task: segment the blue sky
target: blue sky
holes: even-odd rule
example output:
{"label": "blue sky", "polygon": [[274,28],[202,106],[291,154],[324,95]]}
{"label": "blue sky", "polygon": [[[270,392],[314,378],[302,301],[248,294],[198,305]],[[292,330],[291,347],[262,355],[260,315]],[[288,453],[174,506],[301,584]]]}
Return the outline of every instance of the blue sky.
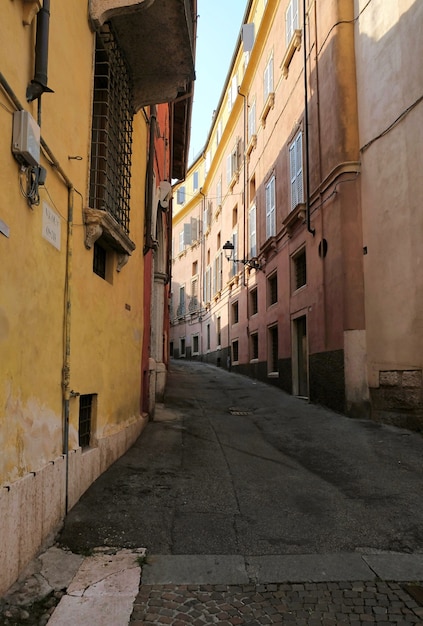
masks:
{"label": "blue sky", "polygon": [[213,112],[218,104],[241,27],[247,0],[198,0],[197,12],[198,16],[196,54],[196,79],[194,89],[194,95],[189,156],[188,162],[191,163],[204,146],[211,126]]}

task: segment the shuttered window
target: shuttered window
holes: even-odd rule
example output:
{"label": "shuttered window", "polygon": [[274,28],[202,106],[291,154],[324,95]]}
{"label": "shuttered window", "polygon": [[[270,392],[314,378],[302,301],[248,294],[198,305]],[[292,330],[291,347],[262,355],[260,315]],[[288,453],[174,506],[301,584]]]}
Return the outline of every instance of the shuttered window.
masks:
{"label": "shuttered window", "polygon": [[289,148],[290,169],[291,191],[291,211],[299,204],[304,202],[303,179],[303,165],[302,142],[302,133],[300,132],[291,144]]}

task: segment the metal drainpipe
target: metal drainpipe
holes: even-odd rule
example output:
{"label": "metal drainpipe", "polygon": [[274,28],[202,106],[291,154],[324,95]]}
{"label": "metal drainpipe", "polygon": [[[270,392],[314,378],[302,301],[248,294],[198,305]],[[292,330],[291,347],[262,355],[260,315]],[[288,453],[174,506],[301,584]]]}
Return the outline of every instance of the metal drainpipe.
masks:
{"label": "metal drainpipe", "polygon": [[145,243],[143,252],[145,256],[153,247],[151,230],[152,226],[152,214],[153,206],[152,208],[153,196],[153,181],[154,161],[155,149],[154,145],[156,129],[156,106],[151,104],[149,122],[150,126],[149,139],[149,152],[147,168],[146,202],[146,224]]}
{"label": "metal drainpipe", "polygon": [[[53,92],[47,85],[48,79],[47,75],[48,61],[49,37],[50,7],[50,0],[44,0],[43,5],[39,11],[37,17],[35,56],[35,63],[34,78],[27,87],[26,96],[28,103],[40,97],[44,92]],[[39,116],[42,114],[39,111]]]}
{"label": "metal drainpipe", "polygon": [[[247,241],[247,230],[246,226],[247,222],[247,177],[246,166],[247,158],[246,160],[247,118],[247,106],[248,108],[247,96],[241,92],[238,87],[238,93],[244,98],[243,117],[244,117],[243,122],[243,249],[242,258],[246,259],[248,255],[246,252],[248,248]],[[243,285],[246,286],[246,268],[244,264],[243,271]]]}
{"label": "metal drainpipe", "polygon": [[308,82],[307,69],[307,47],[306,24],[306,0],[303,0],[303,40],[304,72],[304,131],[306,178],[305,176],[306,198],[306,217],[307,231],[311,233],[314,237],[315,233],[315,229],[311,227],[310,212],[310,176],[309,153],[309,134],[308,127],[309,123],[308,114],[308,87],[307,80]]}
{"label": "metal drainpipe", "polygon": [[199,224],[200,242],[201,246],[200,261],[200,269],[199,276],[200,274],[199,289],[199,301],[201,302],[200,311],[200,326],[201,348],[201,357],[203,361],[203,357],[204,344],[203,337],[203,300],[204,278],[205,256],[204,226],[204,213],[206,206],[206,197],[202,190],[202,186],[199,191],[199,192],[203,199],[202,202],[202,208],[203,210],[200,216]]}
{"label": "metal drainpipe", "polygon": [[[71,395],[69,388],[70,384],[70,340],[71,318],[71,271],[72,249],[73,223],[73,208],[74,186],[66,174],[42,137],[40,137],[40,144],[50,160],[53,169],[59,173],[65,184],[68,190],[68,213],[67,246],[65,288],[64,327],[64,350],[62,374],[63,408],[63,453],[65,456],[65,515],[68,511],[68,503],[69,461],[69,402]],[[13,91],[2,73],[0,71],[0,83],[6,93],[17,110],[23,110],[23,107]]]}
{"label": "metal drainpipe", "polygon": [[72,275],[73,235],[74,186],[67,176],[43,139],[41,137],[41,145],[48,156],[54,169],[59,172],[68,189],[67,241],[66,254],[65,287],[64,320],[64,350],[62,376],[63,408],[63,453],[65,456],[65,514],[68,514],[69,504],[69,431],[70,399],[72,395],[70,388],[70,384],[71,324],[71,297]]}

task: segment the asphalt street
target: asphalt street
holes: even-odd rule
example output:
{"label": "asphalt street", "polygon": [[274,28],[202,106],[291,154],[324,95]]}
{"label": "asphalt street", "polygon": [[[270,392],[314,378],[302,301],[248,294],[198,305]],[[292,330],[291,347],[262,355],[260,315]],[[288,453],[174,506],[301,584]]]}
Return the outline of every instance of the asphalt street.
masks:
{"label": "asphalt street", "polygon": [[146,547],[149,554],[166,555],[274,555],[370,552],[423,553],[423,438],[421,434],[362,420],[354,420],[286,394],[277,388],[209,365],[181,360],[171,363],[165,403],[157,408],[155,421],[150,422],[134,446],[97,480],[68,515],[60,540],[63,546],[85,553],[100,545],[127,548]]}

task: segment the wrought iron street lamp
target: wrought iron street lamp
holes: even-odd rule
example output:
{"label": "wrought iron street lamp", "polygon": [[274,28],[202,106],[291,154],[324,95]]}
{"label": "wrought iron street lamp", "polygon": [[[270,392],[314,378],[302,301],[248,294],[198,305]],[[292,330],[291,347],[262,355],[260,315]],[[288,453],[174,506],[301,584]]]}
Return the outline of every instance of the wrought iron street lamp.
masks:
{"label": "wrought iron street lamp", "polygon": [[234,258],[234,245],[228,240],[223,246],[224,251],[226,259],[230,262],[241,263],[253,269],[258,270],[262,270],[261,266],[258,261],[255,257],[251,259],[238,259]]}

